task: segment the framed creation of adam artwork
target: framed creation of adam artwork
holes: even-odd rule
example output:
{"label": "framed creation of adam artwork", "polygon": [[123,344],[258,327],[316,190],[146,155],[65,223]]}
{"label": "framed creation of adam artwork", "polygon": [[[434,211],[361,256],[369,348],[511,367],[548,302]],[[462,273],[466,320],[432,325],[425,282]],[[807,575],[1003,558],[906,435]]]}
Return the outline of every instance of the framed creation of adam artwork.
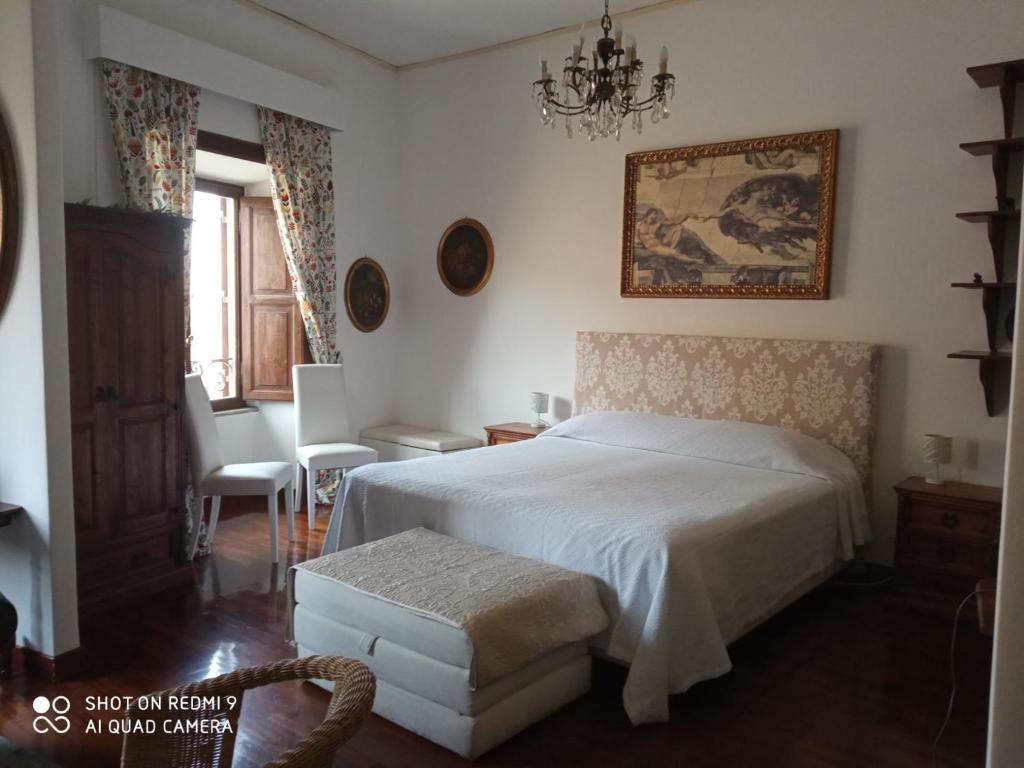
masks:
{"label": "framed creation of adam artwork", "polygon": [[828,299],[838,130],[814,132],[635,153],[626,156],[621,293],[623,297],[720,297]]}
{"label": "framed creation of adam artwork", "polygon": [[380,327],[388,313],[390,302],[390,286],[386,275],[381,266],[374,260],[368,257],[362,257],[354,262],[348,270],[344,287],[344,295],[346,310],[350,320],[357,329],[364,332],[370,332]]}

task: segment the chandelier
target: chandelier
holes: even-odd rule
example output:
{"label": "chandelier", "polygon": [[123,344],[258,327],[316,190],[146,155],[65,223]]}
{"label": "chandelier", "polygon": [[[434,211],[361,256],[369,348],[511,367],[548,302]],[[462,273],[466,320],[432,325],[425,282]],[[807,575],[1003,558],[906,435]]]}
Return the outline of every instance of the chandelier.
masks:
{"label": "chandelier", "polygon": [[670,116],[668,101],[674,97],[674,76],[667,71],[668,50],[662,46],[659,63],[659,72],[651,77],[650,96],[644,99],[639,94],[644,78],[644,64],[637,56],[637,47],[632,39],[623,50],[621,28],[617,27],[613,36],[608,0],[604,2],[605,12],[601,19],[602,37],[597,40],[590,59],[583,57],[583,26],[570,56],[566,57],[560,85],[549,73],[546,59],[540,59],[541,78],[533,83],[533,94],[543,124],[555,127],[558,116],[564,116],[567,136],[571,139],[575,131],[585,136],[589,141],[614,135],[618,141],[625,117],[630,116],[633,130],[642,134],[644,112],[650,112],[650,122],[655,123]]}

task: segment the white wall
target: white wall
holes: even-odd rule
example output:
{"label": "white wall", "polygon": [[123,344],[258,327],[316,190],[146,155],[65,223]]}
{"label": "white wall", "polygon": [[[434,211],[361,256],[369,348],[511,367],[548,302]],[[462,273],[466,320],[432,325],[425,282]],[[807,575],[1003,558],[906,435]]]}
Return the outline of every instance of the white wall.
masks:
{"label": "white wall", "polygon": [[[334,90],[346,110],[345,131],[334,134],[333,149],[335,176],[338,285],[340,292],[349,265],[364,254],[375,258],[392,276],[399,267],[399,240],[394,218],[398,186],[396,73],[306,32],[230,0],[191,0],[169,4],[140,0],[105,0],[106,5],[307,79]],[[73,202],[86,198],[102,206],[120,201],[120,189],[98,65],[83,58],[80,21],[85,1],[59,0],[62,8],[62,96],[65,102],[64,135],[65,198]],[[363,335],[350,324],[340,301],[338,321],[338,344],[345,362],[355,430],[394,419],[391,383],[398,355],[398,325],[402,288],[394,284],[391,315],[377,332]],[[219,418],[230,460],[292,458],[294,442],[290,403],[264,403],[259,413]],[[223,94],[203,90],[199,115],[200,128],[252,141],[260,140],[254,107]],[[255,435],[257,441],[248,445],[234,436]]]}
{"label": "white wall", "polygon": [[[922,433],[934,431],[956,435],[965,479],[1000,483],[1006,419],[987,417],[974,363],[946,360],[947,352],[985,345],[984,324],[978,295],[950,289],[949,282],[992,271],[985,230],[955,220],[954,211],[990,207],[994,193],[990,165],[957,149],[958,142],[1002,135],[998,93],[979,90],[964,73],[965,66],[1019,57],[1024,5],[1013,0],[978,2],[795,0],[699,0],[631,18],[623,26],[640,40],[641,56],[652,62],[663,44],[669,47],[678,89],[670,122],[593,144],[541,127],[529,95],[540,53],[555,62],[569,50],[570,36],[555,37],[401,73],[401,230],[405,262],[398,282],[413,287],[403,298],[403,353],[399,370],[399,418],[476,435],[488,423],[527,418],[528,392],[541,389],[563,399],[562,416],[572,395],[574,332],[580,329],[859,340],[884,344],[875,486],[877,558],[888,558],[896,519],[891,484],[920,469],[919,446]],[[624,157],[627,152],[835,127],[841,129],[831,300],[822,302],[619,298],[619,280]],[[471,298],[455,297],[436,275],[435,247],[447,224],[463,216],[477,217],[491,230],[496,252],[493,275],[484,291]]]}
{"label": "white wall", "polygon": [[53,52],[49,0],[32,4],[26,0],[11,0],[0,5],[0,105],[15,145],[22,208],[20,245],[11,300],[0,319],[0,432],[0,499],[26,508],[11,527],[0,531],[0,586],[21,614],[17,642],[52,656],[78,646],[73,526],[68,479],[70,425],[67,412],[67,377],[51,376],[53,368],[67,352],[63,270],[63,231],[53,231],[45,222],[62,218],[59,164],[36,147],[57,136],[50,124],[58,108],[51,85],[53,71],[40,60],[33,62],[33,41],[38,53]]}

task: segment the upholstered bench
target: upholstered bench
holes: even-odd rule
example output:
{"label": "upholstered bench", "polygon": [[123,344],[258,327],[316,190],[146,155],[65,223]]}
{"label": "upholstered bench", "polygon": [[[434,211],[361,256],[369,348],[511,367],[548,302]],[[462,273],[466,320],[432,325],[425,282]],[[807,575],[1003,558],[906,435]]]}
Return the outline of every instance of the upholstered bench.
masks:
{"label": "upholstered bench", "polygon": [[465,757],[476,757],[588,691],[590,683],[590,662],[586,640],[608,624],[592,578],[544,563],[468,543],[419,528],[293,566],[288,575],[293,612],[293,635],[300,655],[331,654],[361,660],[376,674],[378,681],[374,712]]}
{"label": "upholstered bench", "polygon": [[379,461],[395,461],[432,456],[479,447],[483,444],[480,439],[450,432],[400,424],[394,424],[367,428],[360,433],[360,443],[377,451]]}

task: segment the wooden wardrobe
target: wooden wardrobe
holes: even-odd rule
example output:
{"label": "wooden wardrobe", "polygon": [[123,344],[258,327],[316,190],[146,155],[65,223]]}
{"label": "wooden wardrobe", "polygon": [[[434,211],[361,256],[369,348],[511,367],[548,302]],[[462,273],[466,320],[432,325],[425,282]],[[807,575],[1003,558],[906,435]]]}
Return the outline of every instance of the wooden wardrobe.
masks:
{"label": "wooden wardrobe", "polygon": [[183,431],[184,335],[183,264],[184,236],[188,222],[174,217],[76,205],[66,205],[67,281],[74,504],[80,613],[89,613],[123,599],[155,591],[190,576],[183,560],[184,513],[184,435]]}

